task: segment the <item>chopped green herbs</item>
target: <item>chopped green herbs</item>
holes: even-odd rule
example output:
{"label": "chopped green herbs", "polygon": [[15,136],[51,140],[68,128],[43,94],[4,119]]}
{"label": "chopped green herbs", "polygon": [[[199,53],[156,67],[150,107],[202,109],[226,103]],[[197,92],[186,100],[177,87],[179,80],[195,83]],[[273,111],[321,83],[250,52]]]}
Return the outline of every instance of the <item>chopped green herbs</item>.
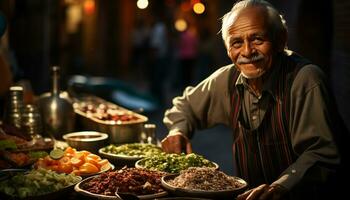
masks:
{"label": "chopped green herbs", "polygon": [[147,157],[139,161],[138,164],[145,168],[153,170],[157,170],[170,173],[178,173],[182,170],[187,169],[190,167],[216,167],[216,165],[212,162],[206,159],[202,156],[194,153],[188,154],[183,153],[181,154],[170,154],[162,153],[154,156],[148,157]]}
{"label": "chopped green herbs", "polygon": [[125,144],[118,146],[112,144],[104,148],[103,151],[107,153],[114,154],[121,156],[126,156],[141,157],[145,157],[154,155],[158,154],[162,152],[162,149],[159,147],[153,144],[133,143],[129,143],[131,144]]}

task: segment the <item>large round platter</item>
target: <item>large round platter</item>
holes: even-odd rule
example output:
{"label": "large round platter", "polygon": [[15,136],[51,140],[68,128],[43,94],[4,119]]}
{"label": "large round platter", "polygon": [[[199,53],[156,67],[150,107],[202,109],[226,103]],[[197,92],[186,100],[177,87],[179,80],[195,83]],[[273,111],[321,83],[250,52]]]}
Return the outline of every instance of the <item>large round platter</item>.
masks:
{"label": "large round platter", "polygon": [[[75,185],[74,190],[80,194],[88,197],[103,200],[123,200],[115,196],[111,196],[99,194],[92,193],[82,188],[83,185],[88,182],[95,177],[99,175],[97,175],[95,176],[89,177],[83,180],[77,184]],[[140,199],[144,200],[153,199],[166,196],[169,194],[165,191],[162,192],[153,194],[146,195],[142,195],[136,196]]]}
{"label": "large round platter", "polygon": [[182,196],[200,198],[204,198],[225,199],[233,199],[239,194],[240,194],[245,191],[248,186],[247,182],[240,178],[236,177],[234,177],[236,181],[240,182],[242,185],[241,187],[230,190],[211,191],[199,190],[193,190],[182,188],[176,187],[168,183],[171,179],[172,180],[178,176],[180,174],[171,174],[169,175],[163,176],[161,180],[162,185],[165,189],[171,193],[176,196]]}
{"label": "large round platter", "polygon": [[[75,174],[77,175],[83,177],[81,178],[86,178],[88,177],[97,175],[105,172],[112,171],[116,168],[115,167],[113,164],[109,163],[110,167],[111,168],[107,168],[99,171],[100,172],[92,173],[85,173]],[[33,165],[32,168],[35,169],[37,168]],[[58,173],[61,173],[59,172],[55,171]]]}

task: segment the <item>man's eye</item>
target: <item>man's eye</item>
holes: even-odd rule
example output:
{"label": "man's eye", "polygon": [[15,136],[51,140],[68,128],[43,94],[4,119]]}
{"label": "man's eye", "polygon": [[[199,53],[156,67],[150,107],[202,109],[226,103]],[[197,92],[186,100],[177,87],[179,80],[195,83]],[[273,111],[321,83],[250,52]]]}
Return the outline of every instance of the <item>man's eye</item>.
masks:
{"label": "man's eye", "polygon": [[242,46],[242,42],[240,41],[235,41],[231,42],[230,46],[234,48],[240,48]]}
{"label": "man's eye", "polygon": [[255,38],[254,37],[253,43],[257,45],[259,45],[263,43],[263,39],[261,38],[257,38],[259,37]]}

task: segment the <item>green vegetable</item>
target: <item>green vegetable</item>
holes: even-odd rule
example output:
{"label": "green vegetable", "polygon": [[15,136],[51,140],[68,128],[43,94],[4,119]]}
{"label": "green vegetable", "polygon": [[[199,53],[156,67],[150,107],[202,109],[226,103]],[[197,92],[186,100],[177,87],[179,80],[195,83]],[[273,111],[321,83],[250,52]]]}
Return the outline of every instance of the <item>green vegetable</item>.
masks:
{"label": "green vegetable", "polygon": [[75,184],[80,181],[81,181],[81,177],[77,176],[73,174],[59,174],[50,170],[39,168],[39,169],[30,171],[26,173],[19,173],[9,179],[0,182],[0,192],[4,193],[10,196],[15,197],[15,199],[19,198],[23,198],[31,196],[37,196],[54,192],[69,186]]}
{"label": "green vegetable", "polygon": [[44,151],[32,151],[27,154],[31,157],[30,158],[36,159],[41,158],[42,158],[48,155],[48,153]]}
{"label": "green vegetable", "polygon": [[216,167],[214,163],[206,159],[202,156],[197,154],[192,153],[190,154],[172,154],[162,153],[155,156],[145,158],[139,161],[139,164],[143,167],[144,167],[148,169],[161,171],[171,173],[178,173],[182,170],[187,169],[190,167]]}
{"label": "green vegetable", "polygon": [[0,140],[0,150],[11,149],[17,149],[17,147],[16,143],[12,140]]}
{"label": "green vegetable", "polygon": [[63,157],[64,155],[64,151],[60,149],[54,149],[50,151],[50,154],[49,154],[51,158],[57,160]]}
{"label": "green vegetable", "polygon": [[104,148],[104,152],[118,155],[125,156],[144,157],[155,155],[156,155],[162,152],[162,149],[159,147],[153,144],[133,143],[129,143],[131,144],[125,144],[118,146],[116,146],[112,144]]}

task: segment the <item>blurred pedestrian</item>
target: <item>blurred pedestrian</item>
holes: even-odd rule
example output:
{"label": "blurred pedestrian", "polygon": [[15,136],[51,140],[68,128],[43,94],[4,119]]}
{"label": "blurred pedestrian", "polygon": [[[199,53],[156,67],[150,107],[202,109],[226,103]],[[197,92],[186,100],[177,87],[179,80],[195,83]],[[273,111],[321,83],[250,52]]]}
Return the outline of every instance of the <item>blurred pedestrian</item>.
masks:
{"label": "blurred pedestrian", "polygon": [[209,28],[203,28],[199,33],[198,55],[198,57],[195,65],[194,82],[197,84],[213,72],[214,68],[215,60],[215,43],[213,34],[210,32]]}
{"label": "blurred pedestrian", "polygon": [[168,50],[168,31],[166,25],[162,16],[161,15],[157,15],[152,17],[152,28],[150,34],[150,60],[149,67],[151,91],[153,95],[157,98],[160,104],[165,104],[164,95],[164,84],[166,76],[167,67],[169,67],[169,63],[168,61],[169,57]]}
{"label": "blurred pedestrian", "polygon": [[178,45],[179,67],[180,75],[179,79],[180,83],[180,90],[184,89],[184,87],[188,85],[192,85],[194,82],[194,78],[196,61],[198,54],[198,43],[199,41],[196,28],[193,26],[189,26],[189,28],[184,31],[180,33],[179,43]]}
{"label": "blurred pedestrian", "polygon": [[132,42],[131,40],[132,48],[132,55],[131,62],[132,66],[131,66],[134,70],[136,74],[135,74],[137,78],[142,80],[147,68],[148,62],[149,56],[148,58],[148,53],[150,46],[150,28],[146,22],[144,18],[140,17],[136,19],[136,20],[134,28],[132,32]]}

